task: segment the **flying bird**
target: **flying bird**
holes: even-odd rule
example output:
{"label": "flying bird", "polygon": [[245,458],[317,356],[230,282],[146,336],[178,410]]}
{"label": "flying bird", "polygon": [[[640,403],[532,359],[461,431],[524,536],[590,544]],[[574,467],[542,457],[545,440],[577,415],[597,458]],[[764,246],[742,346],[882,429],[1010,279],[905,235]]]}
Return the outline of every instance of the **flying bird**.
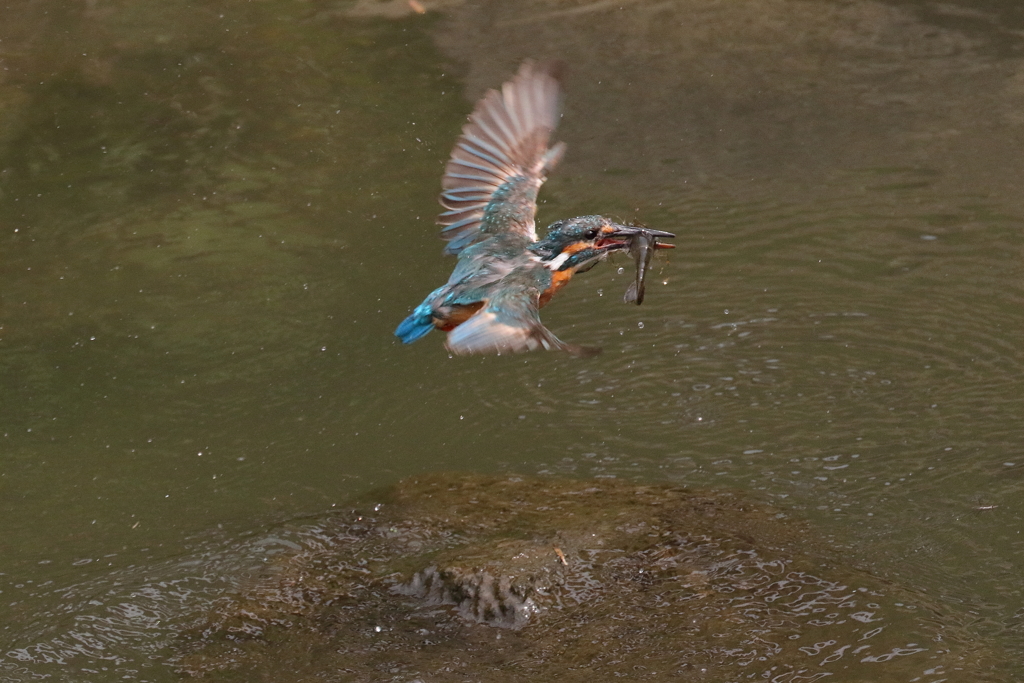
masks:
{"label": "flying bird", "polygon": [[[412,343],[435,328],[448,333],[446,347],[453,354],[506,353],[543,349],[566,351],[575,355],[589,355],[600,350],[562,342],[540,321],[539,310],[577,273],[587,271],[614,251],[630,249],[632,238],[673,238],[672,233],[620,224],[605,216],[589,215],[555,221],[539,239],[535,224],[538,190],[566,151],[564,142],[548,146],[560,114],[561,89],[558,64],[525,61],[516,75],[499,90],[488,91],[475,107],[452,152],[443,176],[440,204],[446,209],[439,217],[446,252],[459,258],[447,283],[431,292],[394,331],[404,343]],[[652,239],[656,247],[672,247]]]}

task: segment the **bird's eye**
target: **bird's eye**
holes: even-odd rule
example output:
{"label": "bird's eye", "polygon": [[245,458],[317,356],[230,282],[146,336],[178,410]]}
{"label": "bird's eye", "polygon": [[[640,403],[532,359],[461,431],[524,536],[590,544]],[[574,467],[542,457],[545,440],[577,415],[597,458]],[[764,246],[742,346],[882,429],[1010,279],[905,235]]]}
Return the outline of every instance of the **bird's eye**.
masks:
{"label": "bird's eye", "polygon": [[599,232],[597,229],[589,229],[585,234],[585,238],[589,240],[593,240],[598,236]]}

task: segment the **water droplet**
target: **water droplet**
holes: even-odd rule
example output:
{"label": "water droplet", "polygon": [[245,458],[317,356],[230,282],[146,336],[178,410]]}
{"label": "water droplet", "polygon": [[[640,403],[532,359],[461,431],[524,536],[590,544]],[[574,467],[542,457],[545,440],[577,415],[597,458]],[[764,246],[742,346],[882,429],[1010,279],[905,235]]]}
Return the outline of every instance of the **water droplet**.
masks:
{"label": "water droplet", "polygon": [[643,329],[644,328],[644,324],[641,320],[639,323],[638,321],[638,327],[639,329]]}
{"label": "water droplet", "polygon": [[620,274],[624,274],[625,270],[624,267],[619,267],[617,270],[617,274],[622,275]]}

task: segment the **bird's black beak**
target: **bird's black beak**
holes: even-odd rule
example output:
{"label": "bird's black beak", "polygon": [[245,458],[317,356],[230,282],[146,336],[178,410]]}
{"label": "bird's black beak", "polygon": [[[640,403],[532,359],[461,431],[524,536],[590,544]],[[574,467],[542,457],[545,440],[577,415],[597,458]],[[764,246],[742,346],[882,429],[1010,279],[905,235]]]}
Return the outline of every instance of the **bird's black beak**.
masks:
{"label": "bird's black beak", "polygon": [[614,230],[611,234],[615,238],[626,237],[630,237],[638,234],[645,233],[656,238],[676,238],[675,234],[667,232],[639,226],[628,226],[613,223],[611,226]]}
{"label": "bird's black beak", "polygon": [[630,226],[611,223],[612,232],[606,234],[607,243],[606,247],[612,249],[628,248],[632,240],[639,235],[645,235],[650,238],[655,248],[674,248],[674,245],[660,242],[657,240],[677,237],[672,233],[639,226]]}

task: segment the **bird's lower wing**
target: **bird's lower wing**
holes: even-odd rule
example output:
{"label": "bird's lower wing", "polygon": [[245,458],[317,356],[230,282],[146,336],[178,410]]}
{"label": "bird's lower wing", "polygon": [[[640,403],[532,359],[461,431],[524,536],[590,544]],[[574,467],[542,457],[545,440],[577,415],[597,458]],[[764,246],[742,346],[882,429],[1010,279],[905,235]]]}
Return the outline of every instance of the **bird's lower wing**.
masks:
{"label": "bird's lower wing", "polygon": [[[453,255],[496,232],[511,231],[520,233],[531,242],[537,239],[534,222],[537,192],[547,173],[556,165],[565,148],[560,144],[548,149],[549,139],[558,122],[561,92],[557,64],[526,61],[512,80],[504,84],[500,91],[491,90],[478,102],[454,148],[444,174],[440,202],[447,210],[439,216],[438,223],[443,225],[442,238],[448,241],[445,251]],[[485,215],[491,202],[502,202],[501,219],[489,226]]]}
{"label": "bird's lower wing", "polygon": [[541,323],[538,312],[539,290],[532,288],[519,288],[500,293],[489,300],[484,307],[465,322],[449,333],[446,346],[454,354],[516,353],[543,349],[548,350],[561,350],[577,356],[588,356],[599,353],[600,349],[579,346],[563,342]]}

